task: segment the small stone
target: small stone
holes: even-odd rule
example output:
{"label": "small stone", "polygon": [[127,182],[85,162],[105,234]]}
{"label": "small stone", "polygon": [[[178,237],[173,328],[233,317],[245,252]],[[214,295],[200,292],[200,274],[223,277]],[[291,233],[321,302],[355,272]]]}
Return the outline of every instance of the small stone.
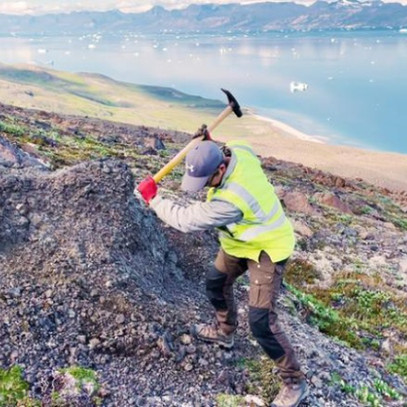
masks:
{"label": "small stone", "polygon": [[260,407],[264,407],[265,405],[265,404],[262,399],[261,400],[258,396],[252,395],[246,395],[245,397],[245,401],[247,404],[248,405],[253,407],[257,406]]}
{"label": "small stone", "polygon": [[29,220],[24,216],[20,216],[17,221],[16,224],[17,225],[23,227],[29,224]]}
{"label": "small stone", "polygon": [[31,224],[36,227],[39,226],[42,221],[42,217],[38,214],[37,213],[33,213],[30,217]]}
{"label": "small stone", "polygon": [[25,215],[28,211],[26,205],[22,203],[20,203],[16,205],[16,209],[21,215]]}
{"label": "small stone", "polygon": [[96,338],[92,338],[89,342],[89,345],[90,349],[94,349],[95,348],[100,344],[100,340]]}
{"label": "small stone", "polygon": [[21,287],[14,287],[16,288],[12,288],[9,292],[9,295],[14,298],[17,298],[21,296]]}
{"label": "small stone", "polygon": [[209,363],[206,359],[200,358],[198,362],[200,366],[201,366],[205,367],[209,365]]}
{"label": "small stone", "polygon": [[192,342],[192,338],[191,336],[187,334],[183,334],[180,339],[181,343],[185,345],[190,345]]}
{"label": "small stone", "polygon": [[186,347],[186,351],[188,354],[192,354],[196,352],[196,348],[195,346],[191,344],[192,345],[190,345]]}
{"label": "small stone", "polygon": [[193,368],[192,364],[188,363],[184,366],[184,370],[186,371],[190,371],[194,369]]}
{"label": "small stone", "polygon": [[80,343],[85,344],[86,342],[86,336],[84,335],[80,335],[77,337],[77,341]]}
{"label": "small stone", "polygon": [[227,370],[222,370],[218,376],[217,379],[218,382],[221,383],[225,384],[228,383],[229,379],[229,374]]}
{"label": "small stone", "polygon": [[16,361],[18,357],[18,352],[15,350],[11,353],[10,358],[13,364]]}
{"label": "small stone", "polygon": [[391,354],[393,349],[390,339],[387,339],[382,343],[381,348],[382,351],[387,354]]}
{"label": "small stone", "polygon": [[323,384],[321,379],[317,376],[313,376],[311,379],[311,383],[317,388],[321,388]]}
{"label": "small stone", "polygon": [[75,319],[76,314],[74,310],[73,309],[69,309],[68,314],[69,318],[73,319],[74,317]]}
{"label": "small stone", "polygon": [[117,324],[123,324],[125,320],[125,316],[123,314],[119,314],[119,316],[118,314],[115,320]]}

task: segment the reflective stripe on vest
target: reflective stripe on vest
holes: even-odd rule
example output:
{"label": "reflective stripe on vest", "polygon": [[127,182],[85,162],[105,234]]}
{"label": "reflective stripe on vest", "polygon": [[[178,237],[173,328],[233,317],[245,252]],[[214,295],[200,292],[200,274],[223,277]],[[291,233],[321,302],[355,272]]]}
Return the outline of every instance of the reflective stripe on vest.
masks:
{"label": "reflective stripe on vest", "polygon": [[[226,190],[232,191],[242,198],[247,204],[250,208],[257,219],[257,223],[265,223],[271,220],[275,215],[278,211],[279,207],[277,200],[274,204],[271,210],[268,214],[265,214],[261,207],[259,203],[244,187],[236,183],[231,183],[226,186]],[[241,222],[244,223],[250,224],[253,222],[245,222]]]}
{"label": "reflective stripe on vest", "polygon": [[[242,242],[248,242],[257,238],[263,234],[274,231],[282,227],[287,220],[278,198],[273,194],[274,201],[270,210],[266,214],[259,201],[250,191],[243,185],[233,180],[236,176],[232,176],[230,182],[226,182],[224,186],[221,190],[212,190],[208,195],[209,200],[214,198],[228,201],[238,206],[242,210],[244,217],[240,222],[227,225],[225,229],[221,231],[220,239],[236,239]],[[239,150],[243,150],[242,154],[249,154],[258,161],[258,157],[248,145],[236,144],[230,146],[234,150],[237,157],[240,155]],[[243,203],[239,204],[233,196],[235,196]],[[240,207],[244,204],[246,208]],[[253,173],[257,173],[257,168]]]}
{"label": "reflective stripe on vest", "polygon": [[249,229],[243,233],[239,236],[239,240],[246,241],[246,242],[254,239],[260,235],[267,232],[270,232],[277,229],[281,226],[283,225],[286,220],[284,213],[278,219],[270,224],[266,225],[255,226]]}

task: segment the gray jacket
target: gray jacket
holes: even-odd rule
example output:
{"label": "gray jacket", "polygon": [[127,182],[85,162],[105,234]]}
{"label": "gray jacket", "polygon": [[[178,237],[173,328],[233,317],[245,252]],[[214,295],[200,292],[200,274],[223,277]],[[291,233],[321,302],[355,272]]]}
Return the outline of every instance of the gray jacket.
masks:
{"label": "gray jacket", "polygon": [[229,224],[238,222],[242,219],[243,214],[237,207],[230,203],[218,200],[213,200],[210,202],[197,202],[186,207],[177,204],[171,200],[157,196],[150,201],[150,206],[156,213],[159,218],[172,227],[183,232],[187,232],[200,231],[216,227],[224,226]]}
{"label": "gray jacket", "polygon": [[[233,223],[237,223],[243,218],[243,214],[240,209],[228,202],[214,199],[209,202],[198,202],[186,207],[181,206],[170,200],[157,196],[150,201],[150,207],[155,211],[159,218],[172,227],[183,232],[187,232],[200,231],[217,227],[225,226]],[[236,164],[236,157],[233,151],[229,151],[231,159],[220,186],[217,188],[222,188],[230,174],[234,171]]]}

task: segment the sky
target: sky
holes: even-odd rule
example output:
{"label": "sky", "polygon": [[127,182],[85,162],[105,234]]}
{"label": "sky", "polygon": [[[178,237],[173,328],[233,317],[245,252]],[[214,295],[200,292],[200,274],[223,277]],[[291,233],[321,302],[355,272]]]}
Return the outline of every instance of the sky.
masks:
{"label": "sky", "polygon": [[[60,13],[76,11],[104,11],[113,9],[117,9],[123,12],[139,12],[146,11],[156,5],[160,5],[168,9],[187,7],[190,4],[217,4],[236,3],[240,1],[236,0],[196,0],[192,1],[184,0],[148,0],[144,1],[136,0],[84,0],[80,1],[70,0],[29,0],[25,1],[15,0],[0,0],[0,14],[32,14],[30,15],[53,13]],[[306,4],[311,4],[316,0],[296,0],[295,3]],[[260,0],[246,0],[239,3],[246,4],[260,2]],[[398,0],[397,2],[407,5],[407,0]],[[396,0],[384,0],[387,2],[396,2]],[[292,1],[290,0],[280,0],[283,1]]]}

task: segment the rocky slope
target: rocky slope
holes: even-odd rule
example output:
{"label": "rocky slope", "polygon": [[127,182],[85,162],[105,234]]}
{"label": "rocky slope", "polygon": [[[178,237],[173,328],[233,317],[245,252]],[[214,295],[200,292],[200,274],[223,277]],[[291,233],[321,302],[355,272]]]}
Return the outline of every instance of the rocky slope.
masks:
{"label": "rocky slope", "polygon": [[[206,232],[184,235],[163,225],[133,194],[133,186],[148,173],[154,173],[189,139],[190,135],[85,118],[33,111],[2,105],[0,115],[0,366],[3,373],[17,365],[22,368],[22,378],[28,385],[22,405],[41,405],[172,406],[262,406],[270,401],[278,387],[273,365],[264,359],[261,351],[251,337],[247,323],[247,277],[239,280],[236,288],[240,319],[236,347],[229,351],[195,341],[189,334],[189,325],[212,318],[211,309],[204,295],[204,274],[217,249],[216,233]],[[280,301],[281,319],[297,350],[311,387],[311,394],[305,406],[406,406],[407,236],[407,195],[378,188],[358,180],[350,180],[266,157],[262,163],[295,226],[298,242],[297,248],[287,272],[286,281]],[[67,391],[69,384],[63,370],[75,366],[95,372],[97,384],[80,387],[80,391]],[[182,169],[178,169],[161,184],[161,192],[185,203],[194,198],[178,191]],[[2,403],[3,385],[0,373],[0,405],[17,405],[17,396]]]}

